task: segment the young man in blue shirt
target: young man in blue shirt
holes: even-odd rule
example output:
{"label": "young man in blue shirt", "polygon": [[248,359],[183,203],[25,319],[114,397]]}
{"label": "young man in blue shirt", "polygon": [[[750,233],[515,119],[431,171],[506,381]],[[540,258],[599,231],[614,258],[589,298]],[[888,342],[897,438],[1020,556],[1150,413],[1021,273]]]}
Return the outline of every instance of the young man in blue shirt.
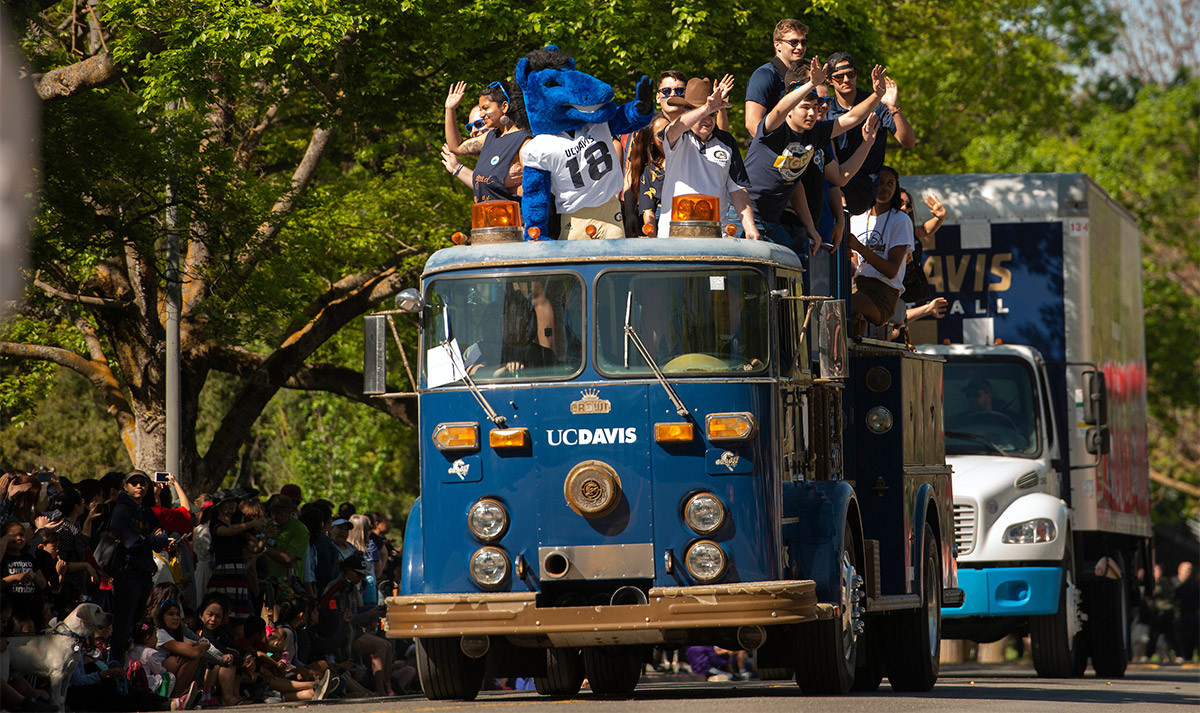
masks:
{"label": "young man in blue shirt", "polygon": [[[831,138],[839,136],[860,124],[877,105],[885,90],[886,70],[876,65],[872,73],[874,92],[849,111],[830,119],[818,121],[817,116],[821,101],[813,89],[825,81],[825,67],[814,57],[808,67],[795,66],[788,72],[789,90],[771,111],[760,120],[745,161],[751,183],[750,196],[754,204],[755,223],[763,237],[796,250],[801,248],[780,221],[783,211],[797,190],[804,191],[798,182],[817,152],[826,147]],[[813,253],[820,246],[821,238],[807,209],[801,214]],[[806,202],[806,197],[800,196],[797,201]]]}
{"label": "young man in blue shirt", "polygon": [[[884,164],[888,133],[893,134],[902,148],[912,148],[915,144],[915,135],[911,126],[905,118],[898,104],[898,94],[895,82],[888,78],[878,105],[874,110],[884,131],[879,131],[860,170],[842,189],[849,215],[863,214],[873,206],[880,170]],[[864,100],[868,93],[857,88],[857,68],[852,57],[848,53],[838,52],[829,57],[829,78],[834,91],[834,101],[830,107],[829,118],[835,118],[844,114]],[[837,157],[844,162],[857,150],[863,138],[855,132],[848,132],[834,141]]]}
{"label": "young man in blue shirt", "polygon": [[788,68],[804,59],[807,48],[809,28],[798,20],[786,18],[778,22],[773,32],[774,57],[754,71],[747,85],[745,108],[745,124],[748,132],[753,137],[761,120],[778,102],[786,92],[784,76]]}

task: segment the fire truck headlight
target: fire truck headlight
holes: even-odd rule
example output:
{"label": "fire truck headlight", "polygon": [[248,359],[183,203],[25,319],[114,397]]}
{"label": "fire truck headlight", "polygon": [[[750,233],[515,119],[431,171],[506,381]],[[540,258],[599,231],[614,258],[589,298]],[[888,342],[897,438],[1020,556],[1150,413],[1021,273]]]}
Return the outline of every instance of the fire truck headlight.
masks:
{"label": "fire truck headlight", "polygon": [[866,424],[868,429],[873,433],[878,434],[882,434],[890,431],[893,425],[893,417],[890,411],[886,408],[882,406],[878,406],[869,410],[866,416]]}
{"label": "fire truck headlight", "polygon": [[499,501],[489,498],[484,498],[475,503],[470,510],[468,517],[468,526],[474,536],[485,542],[497,540],[506,532],[509,522],[508,515],[504,507]]}
{"label": "fire truck headlight", "polygon": [[727,558],[722,548],[714,542],[707,540],[701,540],[690,546],[685,554],[685,565],[690,575],[696,580],[702,582],[709,582],[717,579],[724,573],[727,566]]}
{"label": "fire truck headlight", "polygon": [[431,436],[435,446],[441,451],[449,451],[472,450],[479,447],[479,427],[477,423],[443,423],[438,425]]}
{"label": "fire truck headlight", "polygon": [[470,570],[472,578],[480,585],[487,588],[496,587],[506,580],[510,568],[508,556],[501,550],[495,547],[482,547],[472,557],[470,563]]}
{"label": "fire truck headlight", "polygon": [[706,428],[708,440],[715,443],[743,441],[753,437],[757,430],[757,423],[753,415],[749,413],[716,413],[706,416]]}
{"label": "fire truck headlight", "polygon": [[1001,541],[1006,544],[1024,544],[1043,543],[1053,541],[1056,536],[1056,527],[1052,520],[1044,518],[1039,518],[1012,525],[1006,530]]}
{"label": "fire truck headlight", "polygon": [[704,492],[693,495],[686,503],[684,507],[684,519],[691,528],[699,534],[709,534],[715,532],[723,525],[726,515],[726,511],[719,498],[711,493]]}

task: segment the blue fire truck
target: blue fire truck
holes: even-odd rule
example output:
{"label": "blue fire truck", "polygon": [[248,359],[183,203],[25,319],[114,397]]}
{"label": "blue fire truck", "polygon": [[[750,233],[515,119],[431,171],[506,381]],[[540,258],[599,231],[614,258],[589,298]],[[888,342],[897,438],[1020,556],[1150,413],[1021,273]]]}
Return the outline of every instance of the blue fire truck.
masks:
{"label": "blue fire truck", "polygon": [[[950,472],[944,461],[940,357],[916,354],[900,345],[845,337],[847,295],[806,293],[811,278],[794,252],[768,242],[720,238],[484,242],[496,228],[480,228],[468,244],[442,249],[428,259],[420,287],[397,295],[397,309],[366,316],[366,391],[386,399],[387,321],[403,311],[419,318],[420,497],[408,517],[400,594],[387,599],[385,626],[389,637],[415,639],[421,684],[430,699],[474,699],[485,676],[532,676],[543,695],[575,695],[586,677],[594,694],[631,695],[652,647],[706,645],[756,651],[760,668],[787,671],[807,694],[876,689],[885,675],[895,690],[929,690],[937,679],[942,607],[962,604],[954,564]],[[844,264],[840,251],[813,260]]]}

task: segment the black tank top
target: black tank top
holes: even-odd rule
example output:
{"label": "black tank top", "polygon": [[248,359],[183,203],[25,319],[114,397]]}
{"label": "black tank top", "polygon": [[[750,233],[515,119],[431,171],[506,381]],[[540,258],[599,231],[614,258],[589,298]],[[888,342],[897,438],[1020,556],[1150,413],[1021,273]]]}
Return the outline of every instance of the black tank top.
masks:
{"label": "black tank top", "polygon": [[521,201],[518,196],[505,187],[505,180],[509,172],[509,168],[523,143],[531,136],[527,130],[515,129],[501,136],[497,136],[495,131],[489,132],[485,137],[474,173],[474,192],[476,202],[495,200]]}

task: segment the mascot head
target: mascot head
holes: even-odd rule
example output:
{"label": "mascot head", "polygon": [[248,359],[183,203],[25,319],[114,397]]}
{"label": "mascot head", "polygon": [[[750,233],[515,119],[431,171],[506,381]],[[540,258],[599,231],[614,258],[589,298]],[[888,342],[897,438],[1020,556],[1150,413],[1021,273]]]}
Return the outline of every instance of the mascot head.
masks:
{"label": "mascot head", "polygon": [[531,131],[535,134],[553,134],[581,128],[584,124],[601,124],[609,122],[619,110],[613,102],[614,93],[609,85],[585,73],[576,70],[574,60],[551,44],[544,49],[531,52],[517,63],[515,78],[522,91]]}

